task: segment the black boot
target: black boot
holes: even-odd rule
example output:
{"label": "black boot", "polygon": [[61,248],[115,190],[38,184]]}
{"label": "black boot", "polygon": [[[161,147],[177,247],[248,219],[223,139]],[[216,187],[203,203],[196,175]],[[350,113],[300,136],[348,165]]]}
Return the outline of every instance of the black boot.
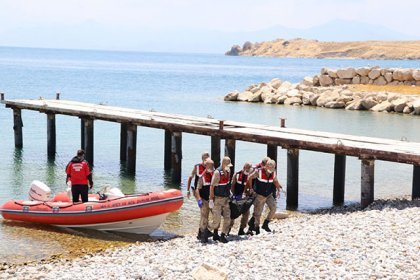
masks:
{"label": "black boot", "polygon": [[238,232],[238,236],[243,235],[245,235],[244,228],[240,228]]}
{"label": "black boot", "polygon": [[213,240],[215,241],[219,241],[220,239],[220,237],[218,233],[218,230],[214,230],[213,236]]}
{"label": "black boot", "polygon": [[269,222],[268,220],[265,220],[263,224],[262,229],[263,229],[268,232],[271,232],[271,230],[268,226]]}
{"label": "black boot", "polygon": [[206,244],[204,243],[208,243],[208,236],[207,231],[204,231],[201,235],[200,240],[201,238],[201,243]]}
{"label": "black boot", "polygon": [[261,227],[257,226],[255,228],[255,233],[256,235],[260,234],[260,228]]}
{"label": "black boot", "polygon": [[212,237],[213,235],[213,233],[209,230],[207,229],[209,228],[206,228],[206,232],[208,237]]}
{"label": "black boot", "polygon": [[251,217],[251,218],[248,223],[249,228],[248,231],[255,231],[255,221],[254,217]]}
{"label": "black boot", "polygon": [[201,233],[201,230],[200,229],[198,230],[197,239],[200,240],[202,235]]}
{"label": "black boot", "polygon": [[220,237],[220,242],[225,243],[229,242],[228,241],[226,238],[225,234],[223,232]]}

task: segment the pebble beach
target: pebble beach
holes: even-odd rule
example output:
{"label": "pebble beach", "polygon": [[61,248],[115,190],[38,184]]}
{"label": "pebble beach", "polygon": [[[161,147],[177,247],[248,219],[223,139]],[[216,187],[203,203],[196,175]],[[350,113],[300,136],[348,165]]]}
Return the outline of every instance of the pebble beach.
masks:
{"label": "pebble beach", "polygon": [[175,238],[167,241],[133,244],[127,247],[109,249],[105,251],[91,254],[72,260],[59,259],[16,266],[2,265],[0,273],[0,279],[420,279],[420,200],[393,199],[376,201],[366,209],[361,210],[359,205],[354,205],[322,210],[312,213],[303,213],[270,223],[273,232],[269,233],[264,231],[259,236],[236,236],[236,228],[229,238],[230,242],[223,244],[211,241],[205,245],[201,244],[193,234]]}

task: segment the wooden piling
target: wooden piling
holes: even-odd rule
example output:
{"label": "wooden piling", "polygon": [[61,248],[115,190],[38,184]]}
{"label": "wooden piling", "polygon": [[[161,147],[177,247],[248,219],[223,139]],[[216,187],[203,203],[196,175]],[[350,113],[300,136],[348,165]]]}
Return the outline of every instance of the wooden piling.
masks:
{"label": "wooden piling", "polygon": [[56,95],[56,100],[60,100],[60,92],[57,92]]}
{"label": "wooden piling", "polygon": [[277,145],[267,144],[267,156],[269,157],[276,162],[276,169],[277,169],[278,162],[277,164],[278,157],[278,147]]}
{"label": "wooden piling", "polygon": [[120,161],[126,161],[127,159],[127,124],[125,123],[121,123],[120,128]]}
{"label": "wooden piling", "polygon": [[280,126],[281,128],[285,128],[285,123],[286,119],[284,118],[280,118]]}
{"label": "wooden piling", "polygon": [[23,146],[23,129],[22,131],[23,123],[21,113],[21,109],[15,108],[13,108],[14,126],[13,125],[14,133],[15,147],[18,148],[22,148]]}
{"label": "wooden piling", "polygon": [[214,162],[214,167],[216,168],[220,166],[220,160],[221,138],[217,136],[211,136],[211,157]]}
{"label": "wooden piling", "polygon": [[135,174],[136,168],[136,157],[137,137],[137,125],[127,124],[126,127],[126,154],[127,168],[127,172],[131,174]]}
{"label": "wooden piling", "polygon": [[172,135],[171,147],[172,155],[172,182],[175,183],[179,183],[181,182],[182,168],[181,170],[182,160],[182,133],[180,132],[173,132]]}
{"label": "wooden piling", "polygon": [[47,151],[48,157],[49,159],[53,159],[55,158],[56,150],[56,121],[55,114],[48,113],[47,116]]}
{"label": "wooden piling", "polygon": [[374,160],[372,159],[362,159],[361,162],[361,204],[362,208],[364,208],[374,201]]}
{"label": "wooden piling", "polygon": [[346,156],[344,155],[335,155],[334,170],[334,175],[333,196],[333,205],[336,206],[340,206],[344,204],[345,192],[345,184],[346,162]]}
{"label": "wooden piling", "polygon": [[93,119],[88,119],[82,118],[81,121],[81,147],[85,152],[85,158],[89,163],[92,167],[94,164],[94,123]]}
{"label": "wooden piling", "polygon": [[0,93],[0,100],[3,101],[5,100],[4,95],[4,93]]}
{"label": "wooden piling", "polygon": [[225,156],[226,156],[230,157],[232,166],[230,169],[231,171],[230,175],[234,174],[235,166],[235,156],[236,144],[236,140],[234,139],[226,139],[225,142]]}
{"label": "wooden piling", "polygon": [[172,145],[172,133],[170,130],[166,129],[165,128],[164,143],[164,170],[168,171],[169,170],[171,169],[172,165],[172,151],[171,153]]}
{"label": "wooden piling", "polygon": [[416,165],[414,165],[413,168],[413,174],[412,193],[412,199],[419,199],[420,197],[420,166]]}
{"label": "wooden piling", "polygon": [[298,208],[299,176],[299,149],[291,148],[287,150],[287,187],[286,210],[295,210]]}

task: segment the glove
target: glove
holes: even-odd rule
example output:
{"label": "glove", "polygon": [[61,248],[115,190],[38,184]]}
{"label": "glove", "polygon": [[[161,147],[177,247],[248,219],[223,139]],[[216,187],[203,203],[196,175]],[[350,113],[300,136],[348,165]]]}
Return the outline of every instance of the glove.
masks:
{"label": "glove", "polygon": [[233,198],[234,200],[238,201],[242,199],[242,195],[234,195]]}
{"label": "glove", "polygon": [[213,200],[209,200],[209,208],[212,209],[214,208],[214,201]]}
{"label": "glove", "polygon": [[203,204],[203,203],[202,199],[200,199],[196,202],[198,203],[198,207],[201,208],[202,208]]}

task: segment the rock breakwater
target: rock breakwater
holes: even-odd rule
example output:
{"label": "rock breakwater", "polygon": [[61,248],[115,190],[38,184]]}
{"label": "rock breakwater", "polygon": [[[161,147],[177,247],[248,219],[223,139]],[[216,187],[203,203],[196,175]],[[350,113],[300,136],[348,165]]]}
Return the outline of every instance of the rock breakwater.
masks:
{"label": "rock breakwater", "polygon": [[283,81],[277,78],[273,79],[269,82],[251,85],[242,92],[234,91],[228,93],[224,98],[225,101],[261,102],[268,104],[281,104],[299,106],[314,106],[335,109],[358,110],[368,110],[378,112],[393,112],[407,114],[420,115],[420,94],[405,94],[389,91],[374,91],[355,90],[346,82],[358,84],[363,83],[378,85],[378,79],[390,81],[390,85],[406,85],[408,82],[410,85],[420,83],[420,69],[392,69],[366,68],[352,68],[335,70],[324,68],[321,70],[321,74],[313,77],[307,77],[300,83],[293,84],[287,81]]}
{"label": "rock breakwater", "polygon": [[0,275],[2,279],[171,279],[202,279],[199,274],[201,270],[209,277],[216,276],[212,279],[394,279],[420,279],[420,261],[420,217],[419,213],[420,201],[397,200],[377,201],[361,212],[358,205],[323,210],[315,214],[304,214],[281,220],[272,222],[273,233],[263,233],[257,236],[238,237],[232,235],[228,244],[216,244],[212,242],[207,245],[201,245],[193,235],[162,242],[134,244],[126,248],[119,248],[89,255],[73,261],[56,260],[52,263],[39,264],[35,263],[16,267],[3,267]]}

